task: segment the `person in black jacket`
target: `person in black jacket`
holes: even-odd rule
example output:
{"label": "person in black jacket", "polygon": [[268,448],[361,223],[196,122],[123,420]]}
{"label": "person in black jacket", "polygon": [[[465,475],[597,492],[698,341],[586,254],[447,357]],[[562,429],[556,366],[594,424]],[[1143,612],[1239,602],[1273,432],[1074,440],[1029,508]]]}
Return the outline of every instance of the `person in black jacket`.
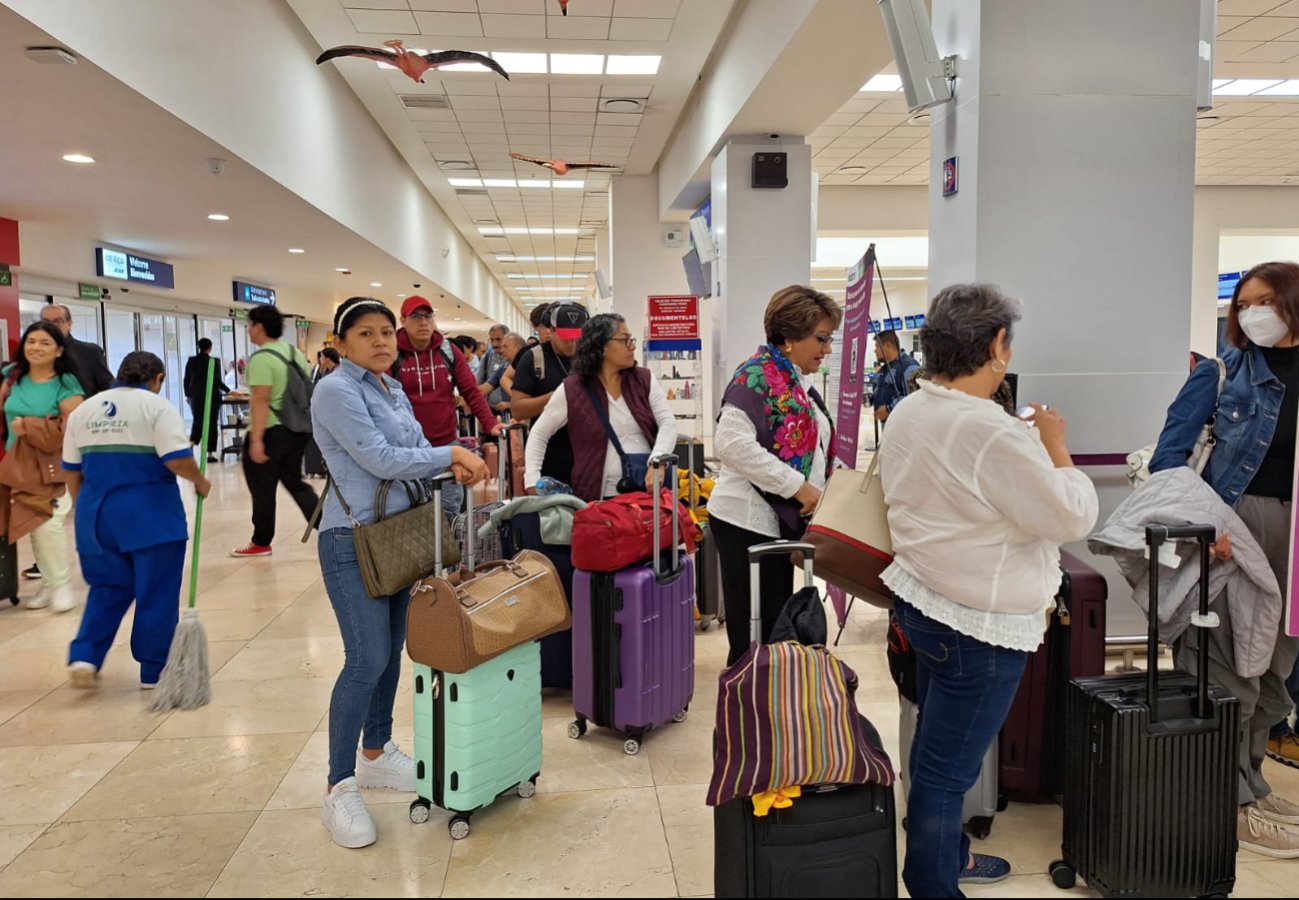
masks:
{"label": "person in black jacket", "polygon": [[66,339],[66,353],[72,360],[76,368],[87,399],[112,387],[115,379],[106,362],[104,350],[97,345],[78,340],[72,334],[72,314],[68,307],[57,304],[50,304],[42,309],[41,318],[58,328]]}
{"label": "person in black jacket", "polygon": [[229,390],[220,377],[221,361],[211,356],[213,345],[211,339],[203,338],[197,342],[198,353],[187,361],[184,377],[184,392],[192,410],[193,420],[190,437],[191,443],[196,446],[202,442],[204,395],[207,383],[208,367],[215,361],[216,374],[213,378],[209,410],[209,435],[206,449],[209,463],[219,462],[215,454],[218,440],[220,407],[223,396]]}

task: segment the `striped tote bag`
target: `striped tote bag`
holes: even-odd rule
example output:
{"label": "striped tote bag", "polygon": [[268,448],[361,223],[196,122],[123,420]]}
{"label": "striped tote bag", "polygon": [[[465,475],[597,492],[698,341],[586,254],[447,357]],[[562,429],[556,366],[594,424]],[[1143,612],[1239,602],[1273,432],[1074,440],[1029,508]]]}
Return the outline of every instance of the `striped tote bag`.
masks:
{"label": "striped tote bag", "polygon": [[854,697],[858,682],[854,671],[822,647],[785,641],[772,644],[753,644],[743,657],[719,675],[714,771],[706,798],[709,806],[719,806],[731,800],[794,785],[878,783],[891,786],[895,774],[886,755],[866,740]]}

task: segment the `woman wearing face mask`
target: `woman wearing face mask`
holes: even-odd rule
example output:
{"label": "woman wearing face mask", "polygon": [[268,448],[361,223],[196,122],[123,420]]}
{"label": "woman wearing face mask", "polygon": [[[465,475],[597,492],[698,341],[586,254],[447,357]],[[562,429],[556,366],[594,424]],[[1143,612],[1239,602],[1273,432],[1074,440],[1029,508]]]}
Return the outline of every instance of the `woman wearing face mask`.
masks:
{"label": "woman wearing face mask", "polygon": [[[1202,476],[1243,521],[1268,558],[1283,594],[1287,589],[1293,518],[1292,502],[1299,408],[1299,264],[1271,261],[1252,268],[1238,284],[1228,314],[1225,386],[1218,396],[1219,368],[1215,360],[1200,362],[1173,403],[1149,469],[1153,473],[1186,465],[1205,423],[1214,418],[1215,447]],[[1210,678],[1241,699],[1243,741],[1239,795],[1238,835],[1242,847],[1278,858],[1299,858],[1299,806],[1275,795],[1262,774],[1271,727],[1288,718],[1293,705],[1285,683],[1292,674],[1299,651],[1299,640],[1286,635],[1282,620],[1267,624],[1277,635],[1269,670],[1260,677],[1244,678],[1236,674],[1232,627],[1226,604],[1213,605],[1223,622],[1208,635]],[[1299,741],[1286,735],[1288,724],[1274,742],[1272,751],[1289,765],[1299,765]],[[1232,558],[1231,537],[1224,533],[1213,553],[1219,560]],[[1193,657],[1200,632],[1190,628],[1182,650]]]}

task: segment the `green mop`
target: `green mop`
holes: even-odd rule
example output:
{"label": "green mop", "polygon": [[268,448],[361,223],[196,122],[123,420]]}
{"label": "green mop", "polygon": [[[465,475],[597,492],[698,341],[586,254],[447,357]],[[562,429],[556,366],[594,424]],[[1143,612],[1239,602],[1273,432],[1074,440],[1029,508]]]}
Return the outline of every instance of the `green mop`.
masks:
{"label": "green mop", "polygon": [[[197,613],[196,602],[200,544],[204,498],[200,495],[197,499],[191,565],[188,607],[175,631],[168,658],[149,709],[156,712],[178,709],[193,710],[209,703],[211,699],[208,638]],[[206,474],[211,417],[210,410],[216,366],[216,360],[209,360],[200,449],[200,472]]]}

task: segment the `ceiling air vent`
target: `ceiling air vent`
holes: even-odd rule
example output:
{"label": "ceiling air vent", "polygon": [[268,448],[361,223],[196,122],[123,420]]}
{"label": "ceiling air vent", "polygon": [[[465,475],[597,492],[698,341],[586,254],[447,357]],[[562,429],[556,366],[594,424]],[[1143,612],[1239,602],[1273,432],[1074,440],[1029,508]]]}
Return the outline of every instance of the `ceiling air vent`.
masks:
{"label": "ceiling air vent", "polygon": [[487,197],[489,192],[485,189],[456,189],[455,194],[460,197]]}
{"label": "ceiling air vent", "polygon": [[424,95],[399,95],[399,98],[405,107],[409,109],[440,110],[447,110],[451,108],[448,98],[444,95]]}

